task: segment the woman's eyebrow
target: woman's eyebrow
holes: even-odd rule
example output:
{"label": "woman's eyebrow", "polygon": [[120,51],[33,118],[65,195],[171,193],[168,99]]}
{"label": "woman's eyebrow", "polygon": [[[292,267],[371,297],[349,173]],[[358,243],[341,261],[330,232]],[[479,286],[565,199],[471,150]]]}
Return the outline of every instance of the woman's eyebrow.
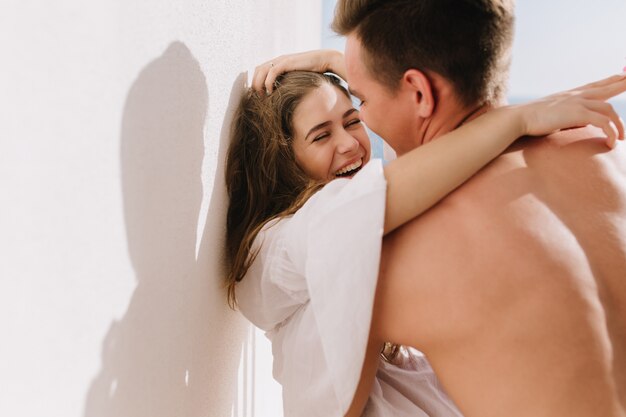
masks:
{"label": "woman's eyebrow", "polygon": [[351,108],[343,114],[342,118],[346,118],[347,117],[353,113],[359,111],[355,108]]}
{"label": "woman's eyebrow", "polygon": [[305,137],[305,141],[308,139],[309,135],[315,131],[323,128],[331,124],[331,121],[327,121],[317,125],[310,129],[306,136]]}
{"label": "woman's eyebrow", "polygon": [[[308,140],[309,135],[310,135],[315,131],[323,128],[326,127],[331,124],[331,121],[326,121],[316,125],[312,128],[308,132],[305,137],[305,141]],[[358,112],[358,110],[354,108],[351,108],[345,112],[342,116],[342,118],[345,118],[355,112]]]}

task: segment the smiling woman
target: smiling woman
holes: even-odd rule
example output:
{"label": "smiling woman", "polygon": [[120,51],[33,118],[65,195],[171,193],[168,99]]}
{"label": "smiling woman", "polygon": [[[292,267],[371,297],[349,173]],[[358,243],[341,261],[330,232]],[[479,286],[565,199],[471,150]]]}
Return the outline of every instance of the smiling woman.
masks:
{"label": "smiling woman", "polygon": [[296,160],[309,177],[319,180],[331,180],[337,177],[352,177],[370,158],[370,143],[364,127],[359,117],[359,112],[353,107],[347,91],[338,85],[323,84],[304,98],[296,110],[294,116],[294,131],[293,148]]}
{"label": "smiling woman", "polygon": [[[319,95],[322,86],[327,86],[339,97],[343,93],[337,77],[311,72],[298,71],[284,75],[275,83],[279,86],[274,93],[268,96],[250,90],[242,99],[232,125],[232,141],[229,151],[226,174],[230,203],[227,221],[228,236],[227,249],[231,262],[228,279],[229,287],[229,301],[233,307],[235,303],[235,284],[242,279],[251,263],[249,252],[253,242],[261,227],[270,219],[276,216],[294,214],[322,184],[330,179],[330,163],[323,172],[317,166],[313,171],[320,175],[309,176],[296,162],[295,151],[296,143],[307,149],[299,153],[303,160],[315,159],[315,149],[325,142],[308,138],[311,127],[321,124],[327,126],[330,120],[310,119],[302,127],[296,115],[310,116],[301,111],[301,107]],[[338,117],[334,115],[331,119],[334,123]],[[300,128],[296,130],[296,120]],[[310,162],[312,167],[317,164]]]}

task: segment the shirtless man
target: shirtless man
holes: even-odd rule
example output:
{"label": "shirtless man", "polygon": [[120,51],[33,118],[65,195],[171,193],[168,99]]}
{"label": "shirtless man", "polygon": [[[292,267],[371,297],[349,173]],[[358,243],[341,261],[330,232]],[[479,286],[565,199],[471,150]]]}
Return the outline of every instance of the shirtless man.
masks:
{"label": "shirtless man", "polygon": [[[547,138],[518,141],[498,159],[424,215],[385,238],[372,331],[390,341],[419,348],[426,354],[449,394],[467,417],[564,416],[626,416],[626,150],[623,146],[609,153],[593,129],[585,128],[556,133]],[[275,60],[269,72],[279,73],[290,69],[324,67],[345,76],[353,93],[362,100],[361,118],[400,154],[421,145],[502,104],[506,85],[513,31],[513,0],[432,0],[412,1],[339,0],[332,28],[347,38],[344,66],[343,58],[305,65],[288,60]],[[359,398],[365,398],[376,366],[379,346],[372,344],[351,412],[359,416]],[[264,81],[270,89],[275,74],[261,73],[254,82]],[[408,326],[419,330],[419,340],[406,337]],[[378,322],[398,325],[380,327]]]}
{"label": "shirtless man", "polygon": [[[396,328],[377,329],[390,341],[417,347],[425,353],[452,398],[466,416],[624,416],[626,404],[626,148],[608,152],[590,127],[557,133],[548,138],[522,140],[426,214],[409,223],[385,239],[375,315],[383,323],[397,322]],[[513,32],[513,3],[507,0],[457,1],[359,1],[339,1],[333,28],[347,36],[345,55],[346,75],[351,89],[363,102],[360,116],[400,154],[428,142],[500,104],[504,92]],[[407,340],[406,327],[419,328],[419,340]],[[396,300],[388,304],[378,300]]]}

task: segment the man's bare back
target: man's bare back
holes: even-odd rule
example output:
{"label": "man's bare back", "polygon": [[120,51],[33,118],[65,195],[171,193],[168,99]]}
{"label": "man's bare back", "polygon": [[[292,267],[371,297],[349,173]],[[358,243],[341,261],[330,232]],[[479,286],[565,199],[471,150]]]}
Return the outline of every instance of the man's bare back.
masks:
{"label": "man's bare back", "polygon": [[[468,417],[535,416],[625,416],[626,402],[626,147],[610,152],[592,129],[575,129],[545,138],[522,140],[434,208],[385,238],[380,279],[377,300],[396,300],[376,305],[381,322],[388,325],[378,331],[389,340],[417,347],[427,355],[442,382],[463,413]],[[413,328],[420,339],[407,338],[406,326]]]}

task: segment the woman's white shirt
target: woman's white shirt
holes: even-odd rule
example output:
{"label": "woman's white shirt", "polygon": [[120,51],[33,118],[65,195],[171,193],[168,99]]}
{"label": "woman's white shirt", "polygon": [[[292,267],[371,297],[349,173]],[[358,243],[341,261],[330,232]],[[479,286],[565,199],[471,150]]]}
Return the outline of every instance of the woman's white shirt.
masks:
{"label": "woman's white shirt", "polygon": [[[274,360],[273,376],[283,386],[283,401],[285,417],[318,417],[343,416],[349,407],[358,384],[368,339],[378,272],[383,233],[386,185],[381,160],[373,160],[350,180],[338,179],[331,182],[313,196],[292,216],[269,222],[258,235],[253,246],[256,257],[245,277],[236,287],[237,302],[242,313],[255,325],[265,331],[272,344]],[[382,363],[364,415],[425,416],[459,416],[458,412],[443,393],[427,361],[416,352],[407,350],[404,368]]]}

